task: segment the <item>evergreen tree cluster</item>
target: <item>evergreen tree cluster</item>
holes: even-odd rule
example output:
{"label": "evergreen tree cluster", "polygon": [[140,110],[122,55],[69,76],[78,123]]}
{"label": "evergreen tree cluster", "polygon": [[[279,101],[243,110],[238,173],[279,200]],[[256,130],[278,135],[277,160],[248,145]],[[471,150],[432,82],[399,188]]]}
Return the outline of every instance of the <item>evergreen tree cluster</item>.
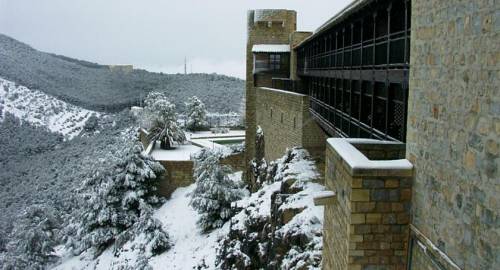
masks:
{"label": "evergreen tree cluster", "polygon": [[197,131],[206,126],[207,124],[206,117],[207,119],[207,111],[204,103],[196,96],[193,96],[187,99],[189,100],[185,103],[186,107],[187,119],[186,125],[187,129],[193,131]]}
{"label": "evergreen tree cluster", "polygon": [[74,253],[78,254],[86,250],[91,249],[97,254],[113,244],[116,252],[128,241],[141,234],[146,237],[149,254],[154,255],[168,248],[169,246],[167,233],[162,230],[161,223],[152,216],[153,207],[160,203],[160,199],[155,195],[156,187],[160,175],[164,172],[164,168],[150,157],[144,154],[139,142],[135,141],[121,146],[115,153],[110,153],[105,157],[99,157],[110,164],[108,168],[100,168],[92,172],[85,180],[83,187],[80,192],[80,199],[82,206],[82,211],[76,215],[74,222],[68,231],[68,247],[73,249]]}
{"label": "evergreen tree cluster", "polygon": [[182,143],[186,141],[186,137],[184,132],[179,125],[177,121],[176,106],[169,101],[165,94],[158,92],[152,92],[146,97],[145,106],[141,118],[141,125],[149,131],[149,141],[155,141],[160,140],[162,148],[167,149],[171,148],[174,143]]}
{"label": "evergreen tree cluster", "polygon": [[16,225],[11,233],[11,241],[7,244],[5,257],[2,261],[3,269],[7,270],[22,269],[44,269],[46,264],[55,262],[58,258],[53,254],[55,245],[57,245],[62,222],[56,210],[44,204],[37,204],[28,207],[19,215]]}
{"label": "evergreen tree cluster", "polygon": [[194,156],[195,161],[194,178],[196,182],[196,187],[192,194],[190,205],[197,210],[200,215],[198,222],[199,226],[203,232],[208,232],[214,229],[219,228],[234,215],[234,210],[231,206],[231,203],[240,199],[244,196],[245,192],[237,183],[230,178],[231,168],[226,165],[220,165],[220,159],[224,156],[220,151],[207,149],[203,149]]}

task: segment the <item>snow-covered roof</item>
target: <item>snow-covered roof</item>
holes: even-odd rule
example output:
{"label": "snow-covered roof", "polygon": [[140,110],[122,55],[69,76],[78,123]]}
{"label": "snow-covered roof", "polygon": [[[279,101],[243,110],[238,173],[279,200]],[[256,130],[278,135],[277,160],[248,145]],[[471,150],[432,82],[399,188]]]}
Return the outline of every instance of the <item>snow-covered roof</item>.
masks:
{"label": "snow-covered roof", "polygon": [[355,140],[340,138],[329,138],[327,141],[330,146],[340,155],[351,169],[353,173],[360,172],[388,170],[400,171],[410,171],[413,169],[413,165],[406,159],[390,160],[370,160],[355,147],[351,143],[381,143],[386,144],[390,142],[362,139],[364,140],[354,139]]}
{"label": "snow-covered roof", "polygon": [[252,46],[252,52],[256,53],[261,52],[275,52],[277,53],[290,52],[290,45],[288,44],[257,44]]}

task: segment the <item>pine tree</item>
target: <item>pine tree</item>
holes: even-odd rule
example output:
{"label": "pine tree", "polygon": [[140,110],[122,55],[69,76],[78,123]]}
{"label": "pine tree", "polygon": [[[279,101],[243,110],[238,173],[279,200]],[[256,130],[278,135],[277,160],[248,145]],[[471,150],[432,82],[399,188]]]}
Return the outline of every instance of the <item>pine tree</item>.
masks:
{"label": "pine tree", "polygon": [[187,120],[186,127],[192,131],[196,131],[203,127],[207,125],[206,116],[207,118],[207,111],[204,103],[196,96],[191,96],[193,97],[188,98],[188,102],[185,103],[186,107],[187,115]]}
{"label": "pine tree", "polygon": [[76,228],[73,236],[68,239],[68,245],[77,254],[91,248],[98,254],[110,245],[115,244],[115,251],[130,239],[139,234],[144,233],[154,246],[151,250],[153,254],[168,248],[168,236],[161,228],[160,223],[152,217],[152,207],[159,204],[160,200],[155,194],[156,187],[160,174],[164,173],[164,168],[150,157],[142,153],[142,149],[139,142],[135,141],[129,145],[121,146],[124,150],[111,154],[106,160],[112,159],[110,167],[105,169],[99,169],[91,174],[85,181],[81,194],[81,200],[83,211],[76,218],[75,222]]}
{"label": "pine tree", "polygon": [[231,207],[231,203],[242,198],[244,193],[233,180],[228,177],[232,170],[227,166],[219,164],[222,152],[203,149],[195,157],[195,164],[194,177],[196,181],[196,187],[192,194],[190,205],[197,210],[200,216],[198,223],[203,232],[208,232],[214,229],[222,227],[225,222],[231,218],[234,213]]}
{"label": "pine tree", "polygon": [[7,245],[7,253],[6,257],[0,265],[4,265],[2,269],[44,269],[47,264],[55,261],[58,257],[53,255],[54,247],[58,244],[60,227],[62,223],[57,212],[54,209],[43,204],[37,204],[27,208],[19,217],[10,236],[11,241]]}
{"label": "pine tree", "polygon": [[182,143],[186,141],[186,137],[184,131],[178,126],[176,109],[175,105],[169,102],[165,94],[157,92],[150,92],[145,100],[145,107],[142,114],[141,121],[141,125],[147,129],[149,133],[149,141],[155,142],[160,139],[162,148],[167,149],[171,148],[174,143]]}

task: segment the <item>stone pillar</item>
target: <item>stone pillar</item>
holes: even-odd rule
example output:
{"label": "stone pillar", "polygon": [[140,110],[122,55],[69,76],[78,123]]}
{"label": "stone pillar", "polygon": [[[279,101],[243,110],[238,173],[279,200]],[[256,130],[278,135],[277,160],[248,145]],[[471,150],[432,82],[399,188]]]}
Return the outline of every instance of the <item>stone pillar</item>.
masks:
{"label": "stone pillar", "polygon": [[297,74],[297,53],[294,49],[294,47],[301,43],[304,40],[313,34],[312,32],[308,32],[296,31],[297,32],[293,32],[290,36],[291,45],[290,66],[290,79],[294,80],[298,80],[299,78]]}
{"label": "stone pillar", "polygon": [[413,171],[413,167],[407,159],[397,159],[404,156],[405,148],[404,144],[356,139],[329,139],[327,144],[326,157],[326,187],[335,193],[335,197],[325,207],[323,263],[323,268],[336,270],[353,269],[357,270],[372,269],[406,269],[409,232],[411,191]]}

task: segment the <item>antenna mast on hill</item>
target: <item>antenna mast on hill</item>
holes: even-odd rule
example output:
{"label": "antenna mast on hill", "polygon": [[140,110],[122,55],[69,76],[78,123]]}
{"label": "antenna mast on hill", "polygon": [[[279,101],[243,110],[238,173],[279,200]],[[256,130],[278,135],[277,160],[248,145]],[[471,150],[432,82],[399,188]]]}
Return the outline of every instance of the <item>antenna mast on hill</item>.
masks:
{"label": "antenna mast on hill", "polygon": [[185,56],[184,63],[184,73],[186,76],[187,72],[187,63],[186,58]]}

